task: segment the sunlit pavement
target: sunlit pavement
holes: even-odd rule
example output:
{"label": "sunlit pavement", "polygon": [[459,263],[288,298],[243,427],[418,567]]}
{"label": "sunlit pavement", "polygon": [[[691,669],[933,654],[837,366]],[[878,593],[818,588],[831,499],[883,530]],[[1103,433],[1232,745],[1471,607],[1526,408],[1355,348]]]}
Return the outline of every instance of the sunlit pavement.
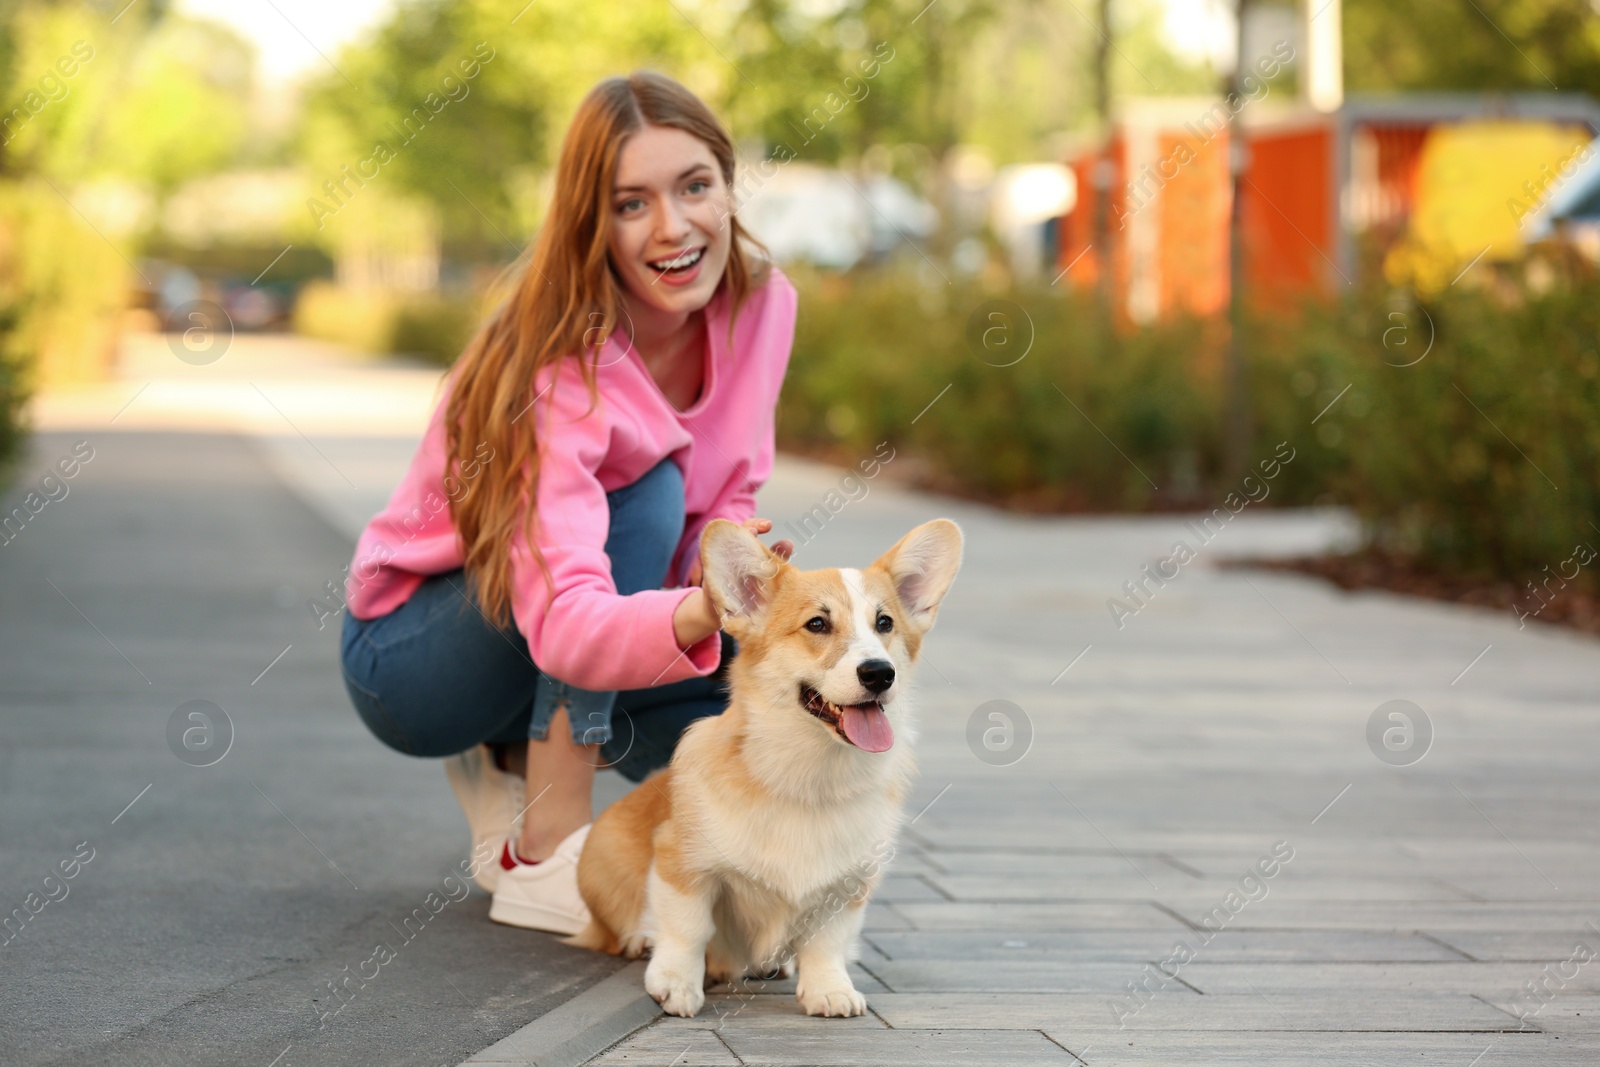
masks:
{"label": "sunlit pavement", "polygon": [[[782,460],[760,503],[789,537],[809,513],[800,566],[864,565],[920,520],[946,514],[964,526],[967,560],[919,670],[922,775],[908,832],[871,909],[856,978],[873,1012],[849,1021],[804,1018],[787,982],[712,995],[698,1019],[656,1021],[597,1060],[617,1064],[1268,1063],[1595,1063],[1600,1046],[1600,859],[1594,822],[1600,644],[1494,613],[1333,588],[1285,575],[1212,569],[1222,556],[1308,552],[1352,533],[1341,514],[1244,510],[1163,585],[1141,570],[1198,538],[1182,517],[1027,518],[895,488],[891,473],[840,494],[842,470]],[[6,608],[0,856],[7,910],[55,894],[0,951],[6,1062],[448,1063],[463,1060],[613,972],[616,962],[487,922],[484,894],[446,903],[428,923],[403,924],[466,856],[465,824],[437,766],[391,753],[365,732],[341,692],[332,624],[320,631],[308,602],[341,576],[357,528],[392,490],[431,407],[439,371],[373,362],[298,341],[243,336],[209,366],[182,364],[161,338],[135,338],[114,384],[40,398],[33,455],[6,497],[7,511],[81,440],[95,455],[0,554]],[[232,722],[231,748],[211,766],[168,733],[178,707],[209,700]],[[327,984],[363,972],[381,940],[399,951],[336,1001]],[[617,797],[627,783],[603,774],[599,799]]]}

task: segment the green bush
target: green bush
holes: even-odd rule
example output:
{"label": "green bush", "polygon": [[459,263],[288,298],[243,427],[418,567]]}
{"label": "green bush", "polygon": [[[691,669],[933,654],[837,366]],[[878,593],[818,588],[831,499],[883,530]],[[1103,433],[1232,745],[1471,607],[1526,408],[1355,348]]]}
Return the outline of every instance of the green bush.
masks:
{"label": "green bush", "polygon": [[296,300],[292,319],[295,332],[374,353],[401,353],[419,356],[443,365],[452,364],[470,338],[480,313],[477,301],[468,298],[393,291],[352,291],[323,280],[304,285]]}
{"label": "green bush", "polygon": [[[1375,545],[1441,571],[1520,580],[1556,572],[1580,541],[1600,545],[1600,284],[1588,279],[1522,302],[1457,288],[1425,306],[1410,305],[1381,290],[1361,291],[1338,303],[1256,314],[1245,326],[1250,461],[1257,464],[1287,441],[1296,456],[1271,484],[1271,504],[1347,504],[1361,516]],[[1216,507],[1237,487],[1223,467],[1229,417],[1223,375],[1225,324],[1180,319],[1141,329],[1108,327],[1090,297],[1049,288],[987,292],[883,274],[841,278],[793,271],[801,297],[794,352],[780,407],[778,434],[784,447],[853,463],[886,439],[897,448],[899,468],[938,488],[1025,508],[1105,511]],[[992,300],[1012,301],[1013,339],[1032,329],[1033,348],[1011,365],[1019,351],[975,342],[968,322]],[[1575,582],[1600,589],[1598,561]]]}
{"label": "green bush", "polygon": [[470,339],[478,323],[480,313],[477,301],[465,298],[436,297],[406,299],[397,306],[390,327],[389,347],[392,351],[418,355],[445,366],[452,365]]}
{"label": "green bush", "polygon": [[13,304],[0,305],[0,487],[5,483],[4,473],[18,454],[24,435],[24,411],[28,396],[24,380],[24,354],[17,331],[21,310]]}
{"label": "green bush", "polygon": [[1215,329],[1188,319],[1124,335],[1107,327],[1092,301],[1047,288],[992,293],[923,284],[903,275],[868,275],[852,281],[794,273],[802,290],[794,351],[779,411],[779,438],[786,447],[848,457],[869,455],[880,440],[911,454],[928,484],[1031,509],[1131,509],[1198,504],[1221,460],[1216,428],[1220,390]]}
{"label": "green bush", "polygon": [[[1318,401],[1350,382],[1352,389],[1318,426],[1344,456],[1343,468],[1329,476],[1330,488],[1361,515],[1376,546],[1456,574],[1521,580],[1556,572],[1580,541],[1600,548],[1600,286],[1590,280],[1524,300],[1504,302],[1478,292],[1451,289],[1425,305],[1405,306],[1371,293],[1309,318],[1294,345],[1299,364],[1320,370]],[[1573,579],[1581,588],[1600,589],[1596,562]]]}

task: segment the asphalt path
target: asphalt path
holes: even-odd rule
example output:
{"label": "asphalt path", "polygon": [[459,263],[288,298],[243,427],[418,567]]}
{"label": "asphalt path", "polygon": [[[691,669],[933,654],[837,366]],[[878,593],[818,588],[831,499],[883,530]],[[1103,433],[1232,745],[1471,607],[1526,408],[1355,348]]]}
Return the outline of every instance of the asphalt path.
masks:
{"label": "asphalt path", "polygon": [[[487,895],[460,880],[470,842],[439,763],[388,751],[365,730],[340,687],[335,624],[319,630],[307,605],[349,561],[352,543],[280,482],[257,441],[237,434],[40,433],[2,499],[7,514],[38,490],[37,511],[0,549],[0,904],[9,921],[0,945],[0,1060],[7,1064],[455,1064],[586,989],[618,968],[613,958],[561,946],[553,937],[489,923]],[[43,484],[44,475],[73,454],[93,454],[69,479]]]}

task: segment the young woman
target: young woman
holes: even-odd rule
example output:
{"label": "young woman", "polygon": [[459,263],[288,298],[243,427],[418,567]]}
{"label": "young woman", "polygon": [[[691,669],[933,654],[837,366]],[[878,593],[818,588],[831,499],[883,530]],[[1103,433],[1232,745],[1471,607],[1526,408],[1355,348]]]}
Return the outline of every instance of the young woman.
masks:
{"label": "young woman", "polygon": [[358,540],[341,643],[344,679],[359,714],[379,740],[410,756],[441,757],[473,832],[475,877],[494,894],[491,919],[566,934],[581,929],[588,917],[576,887],[575,864],[591,819],[594,769],[612,765],[635,782],[667,762],[685,725],[725,708],[721,664],[735,649],[698,584],[698,535],[712,518],[726,517],[764,534],[772,523],[753,517],[755,492],[772,470],[774,410],[790,354],[796,302],[793,288],[741,229],[731,203],[734,157],[729,136],[699,98],[666,76],[638,73],[601,82],[582,101],[562,145],[548,216],[515,292],[481,329],[459,360],[404,480]]}

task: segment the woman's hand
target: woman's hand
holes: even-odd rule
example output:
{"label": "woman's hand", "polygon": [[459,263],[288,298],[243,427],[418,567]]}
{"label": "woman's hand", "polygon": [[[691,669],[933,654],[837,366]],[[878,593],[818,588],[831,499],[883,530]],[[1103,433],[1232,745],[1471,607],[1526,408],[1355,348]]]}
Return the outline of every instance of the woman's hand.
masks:
{"label": "woman's hand", "polygon": [[[773,524],[771,520],[763,518],[752,518],[744,521],[741,525],[753,534],[758,536],[771,531]],[[795,546],[791,540],[782,539],[770,546],[772,552],[781,559],[788,561],[791,557]],[[693,586],[700,586],[703,577],[701,563],[698,556],[692,561],[686,584]]]}
{"label": "woman's hand", "polygon": [[721,627],[720,620],[709,598],[701,588],[695,587],[679,604],[673,615],[674,637],[680,649],[687,649],[710,635],[719,631]]}
{"label": "woman's hand", "polygon": [[[721,621],[709,598],[699,586],[703,577],[700,561],[696,558],[691,567],[688,577],[688,584],[695,587],[689,595],[681,601],[673,616],[674,635],[680,648],[686,649],[721,629]],[[752,518],[741,524],[755,536],[771,531],[772,521],[764,518]],[[793,541],[783,539],[770,546],[772,552],[782,560],[789,560],[794,549]]]}

